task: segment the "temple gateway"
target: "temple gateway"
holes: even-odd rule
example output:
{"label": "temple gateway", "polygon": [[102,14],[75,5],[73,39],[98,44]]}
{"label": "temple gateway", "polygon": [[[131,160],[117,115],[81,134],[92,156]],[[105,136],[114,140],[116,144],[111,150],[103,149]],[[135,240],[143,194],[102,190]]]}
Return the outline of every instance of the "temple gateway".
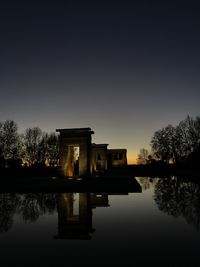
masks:
{"label": "temple gateway", "polygon": [[56,129],[56,132],[59,132],[59,163],[61,175],[67,177],[88,177],[96,173],[100,172],[104,172],[110,169],[115,166],[127,166],[127,149],[107,149],[108,144],[98,144],[92,143],[92,135],[94,132],[89,128],[72,128],[70,129]]}

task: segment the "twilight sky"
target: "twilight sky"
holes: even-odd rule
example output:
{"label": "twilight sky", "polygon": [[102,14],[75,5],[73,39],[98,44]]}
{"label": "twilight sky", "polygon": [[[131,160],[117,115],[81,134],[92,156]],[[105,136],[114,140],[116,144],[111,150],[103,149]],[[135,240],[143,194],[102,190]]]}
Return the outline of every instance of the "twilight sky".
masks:
{"label": "twilight sky", "polygon": [[108,148],[127,148],[129,164],[133,162],[136,158],[140,148],[148,148],[152,136],[155,131],[170,124],[176,125],[188,115],[195,117],[200,114],[200,3],[191,0],[185,1],[170,0],[166,1],[136,0],[106,1],[62,0],[37,1],[2,0],[0,4],[0,122],[10,118],[18,123],[20,133],[29,127],[39,126],[43,131],[51,132],[58,128],[90,127],[96,132],[93,136],[93,143],[109,143]]}

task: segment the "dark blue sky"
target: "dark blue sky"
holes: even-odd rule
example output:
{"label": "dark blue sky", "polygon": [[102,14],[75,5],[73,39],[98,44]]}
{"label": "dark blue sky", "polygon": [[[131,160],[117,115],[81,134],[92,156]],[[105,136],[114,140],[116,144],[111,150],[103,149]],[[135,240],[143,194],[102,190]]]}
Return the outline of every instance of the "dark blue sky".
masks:
{"label": "dark blue sky", "polygon": [[109,143],[110,148],[120,147],[128,149],[129,160],[134,159],[141,148],[148,147],[151,137],[155,131],[170,124],[175,125],[188,115],[195,117],[200,114],[200,74],[200,5],[195,1],[105,1],[23,1],[6,0],[0,2],[0,88],[1,92],[0,121],[11,119],[16,121],[22,133],[26,127],[38,126],[45,131],[53,131],[57,128],[90,127],[96,132],[92,140],[97,143]]}

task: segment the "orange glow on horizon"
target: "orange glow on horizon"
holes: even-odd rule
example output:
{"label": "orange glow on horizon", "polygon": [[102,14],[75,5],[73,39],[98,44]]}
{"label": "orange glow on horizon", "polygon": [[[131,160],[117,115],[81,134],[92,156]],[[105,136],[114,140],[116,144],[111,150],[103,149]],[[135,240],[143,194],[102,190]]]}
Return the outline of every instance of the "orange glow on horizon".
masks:
{"label": "orange glow on horizon", "polygon": [[137,161],[135,160],[128,160],[128,164],[137,164]]}
{"label": "orange glow on horizon", "polygon": [[137,162],[136,158],[132,156],[130,157],[128,156],[127,158],[128,164],[137,164]]}

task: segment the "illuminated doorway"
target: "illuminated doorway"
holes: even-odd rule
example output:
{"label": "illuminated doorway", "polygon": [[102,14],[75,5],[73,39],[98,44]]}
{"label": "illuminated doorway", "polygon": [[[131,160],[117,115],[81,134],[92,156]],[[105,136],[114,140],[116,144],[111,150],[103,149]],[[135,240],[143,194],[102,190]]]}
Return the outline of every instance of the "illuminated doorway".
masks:
{"label": "illuminated doorway", "polygon": [[80,149],[79,145],[71,144],[69,144],[67,150],[67,158],[66,165],[67,163],[66,171],[66,175],[69,177],[78,177],[79,175],[79,161]]}

